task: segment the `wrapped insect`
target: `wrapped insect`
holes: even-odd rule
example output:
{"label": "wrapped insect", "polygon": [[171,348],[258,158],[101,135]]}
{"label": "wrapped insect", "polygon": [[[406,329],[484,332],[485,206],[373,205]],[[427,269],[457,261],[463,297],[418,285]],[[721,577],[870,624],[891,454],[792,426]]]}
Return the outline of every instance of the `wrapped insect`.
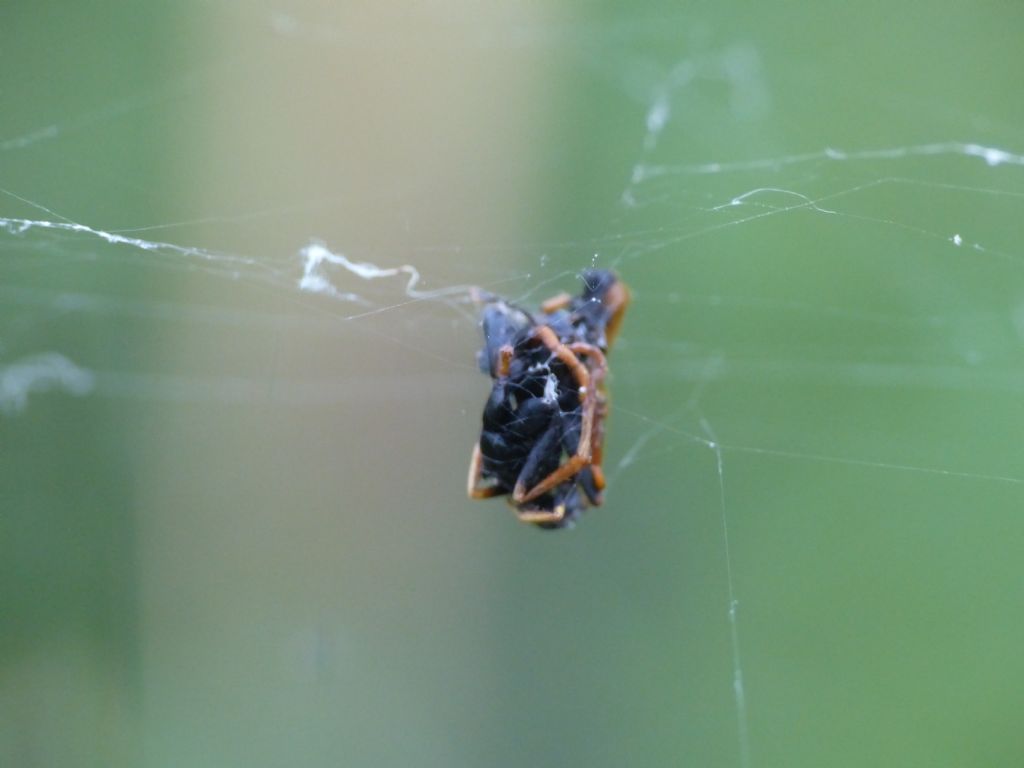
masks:
{"label": "wrapped insect", "polygon": [[477,358],[482,370],[493,378],[492,390],[483,411],[481,436],[472,452],[467,490],[472,499],[506,495],[520,520],[548,529],[570,527],[590,504],[601,505],[605,481],[601,466],[608,403],[604,382],[607,372],[606,353],[617,333],[630,297],[627,287],[609,270],[588,270],[581,275],[584,287],[579,297],[561,294],[543,303],[537,316],[496,296],[483,297],[482,322],[485,343]]}

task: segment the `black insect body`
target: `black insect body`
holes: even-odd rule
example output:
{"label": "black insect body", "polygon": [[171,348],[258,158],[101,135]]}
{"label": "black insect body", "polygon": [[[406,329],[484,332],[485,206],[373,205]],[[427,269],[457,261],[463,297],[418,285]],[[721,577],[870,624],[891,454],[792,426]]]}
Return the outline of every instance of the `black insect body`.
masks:
{"label": "black insect body", "polygon": [[482,322],[486,344],[477,357],[481,368],[495,379],[483,412],[481,435],[471,458],[468,492],[474,499],[506,494],[520,519],[548,529],[571,526],[589,504],[600,505],[605,481],[600,467],[607,402],[603,384],[607,368],[604,354],[614,337],[629,299],[628,289],[610,271],[590,270],[583,274],[584,290],[580,297],[556,296],[542,305],[540,318],[493,296],[485,299]]}

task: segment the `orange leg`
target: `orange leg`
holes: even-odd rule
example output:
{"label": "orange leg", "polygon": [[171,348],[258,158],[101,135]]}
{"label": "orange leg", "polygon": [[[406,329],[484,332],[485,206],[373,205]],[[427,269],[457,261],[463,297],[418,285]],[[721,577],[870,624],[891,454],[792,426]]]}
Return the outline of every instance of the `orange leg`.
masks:
{"label": "orange leg", "polygon": [[[579,452],[527,492],[524,485],[520,482],[516,484],[512,498],[515,503],[522,504],[531,501],[573,477],[590,463],[590,457],[582,452]],[[580,451],[584,450],[584,440],[581,436]],[[589,448],[585,449],[589,452]]]}
{"label": "orange leg", "polygon": [[484,486],[480,485],[482,474],[482,455],[478,441],[474,447],[471,457],[467,487],[468,496],[473,499],[483,499],[492,497],[501,493],[497,486]]}
{"label": "orange leg", "polygon": [[602,466],[603,460],[604,420],[608,413],[603,398],[598,404],[595,414],[593,434],[591,441],[592,459],[590,467],[594,485],[599,492],[604,490],[606,484]]}
{"label": "orange leg", "polygon": [[590,377],[586,368],[572,350],[561,342],[551,328],[547,326],[541,326],[535,331],[534,338],[538,339],[548,347],[552,354],[564,363],[576,381],[580,392],[580,400],[584,399],[585,393],[589,387]]}
{"label": "orange leg", "polygon": [[604,421],[607,415],[607,403],[604,391],[603,381],[607,371],[607,363],[604,354],[596,347],[581,342],[569,345],[570,350],[576,354],[585,356],[591,366],[590,375],[596,395],[597,402],[595,407],[590,438],[591,454],[590,466],[595,488],[599,491],[605,490],[605,479],[602,468],[603,456]]}
{"label": "orange leg", "polygon": [[610,348],[616,337],[625,311],[631,301],[631,295],[629,290],[622,281],[616,280],[604,296],[603,302],[610,312],[610,318],[606,325],[605,332],[607,347]]}
{"label": "orange leg", "polygon": [[568,349],[578,361],[578,356],[582,355],[590,361],[592,360],[591,367],[588,373],[588,379],[593,380],[596,387],[600,388],[607,371],[607,364],[605,356],[599,348],[593,345],[582,342],[577,342],[568,345]]}
{"label": "orange leg", "polygon": [[545,314],[550,314],[567,307],[571,304],[572,298],[570,294],[563,292],[545,301],[541,305],[541,309]]}
{"label": "orange leg", "polygon": [[564,517],[566,510],[565,504],[560,504],[552,511],[516,509],[517,518],[522,522],[534,524],[539,523],[556,523],[561,521]]}
{"label": "orange leg", "polygon": [[506,378],[509,373],[510,365],[514,352],[513,347],[509,345],[503,345],[499,351],[499,358],[497,372],[499,378]]}

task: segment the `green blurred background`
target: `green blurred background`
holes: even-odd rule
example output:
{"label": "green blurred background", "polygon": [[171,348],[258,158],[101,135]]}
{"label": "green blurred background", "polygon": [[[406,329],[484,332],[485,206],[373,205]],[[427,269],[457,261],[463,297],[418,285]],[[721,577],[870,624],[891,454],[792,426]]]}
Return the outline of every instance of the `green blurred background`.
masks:
{"label": "green blurred background", "polygon": [[[0,12],[0,765],[11,766],[1020,766],[1024,761],[1024,598],[1021,431],[1024,420],[1024,159],[1024,8],[1016,3],[404,3],[300,1],[76,4],[8,1]],[[636,295],[612,361],[607,502],[572,531],[548,534],[517,524],[503,503],[465,500],[465,470],[489,384],[473,363],[479,333],[462,285],[480,285],[530,304],[576,286],[576,272],[592,264],[615,267]],[[367,281],[336,267],[322,272],[340,296],[300,292],[301,249],[315,239],[356,261],[417,268],[423,290],[456,289],[442,298],[410,299],[403,275]]]}

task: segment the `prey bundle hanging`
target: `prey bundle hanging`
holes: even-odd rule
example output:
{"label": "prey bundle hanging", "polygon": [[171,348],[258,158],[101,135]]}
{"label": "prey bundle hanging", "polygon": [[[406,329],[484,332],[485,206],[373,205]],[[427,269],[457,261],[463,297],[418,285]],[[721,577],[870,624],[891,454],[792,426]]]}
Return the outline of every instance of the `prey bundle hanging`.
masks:
{"label": "prey bundle hanging", "polygon": [[611,271],[594,269],[582,272],[583,290],[577,298],[563,293],[543,302],[537,315],[495,296],[481,296],[484,347],[478,354],[479,366],[493,378],[492,390],[483,410],[481,435],[472,453],[468,482],[469,497],[477,499],[506,495],[519,520],[548,529],[569,528],[589,505],[601,505],[605,480],[601,466],[605,424],[609,405],[604,383],[607,372],[606,354],[614,339],[631,296],[627,287]]}

